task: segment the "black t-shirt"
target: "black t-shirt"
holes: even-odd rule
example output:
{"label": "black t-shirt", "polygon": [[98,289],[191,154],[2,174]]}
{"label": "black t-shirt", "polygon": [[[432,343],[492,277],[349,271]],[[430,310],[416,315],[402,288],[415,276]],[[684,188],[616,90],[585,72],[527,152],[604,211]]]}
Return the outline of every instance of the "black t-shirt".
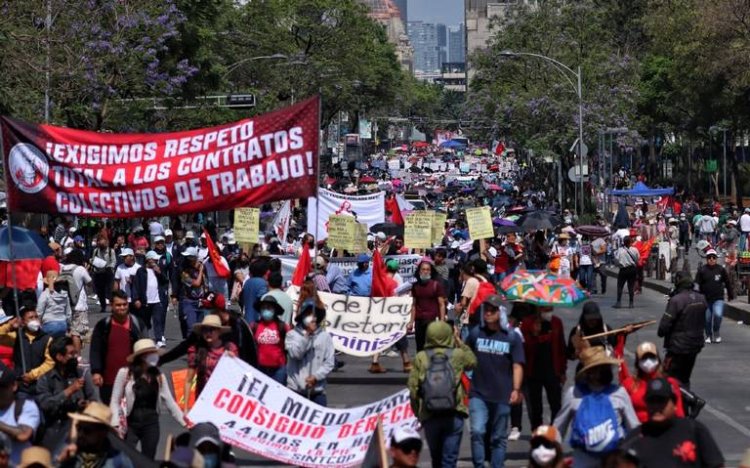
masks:
{"label": "black t-shirt", "polygon": [[[536,344],[536,354],[533,373],[530,377],[537,379],[544,379],[549,376],[555,377],[555,371],[552,356],[552,340],[551,339],[541,340]],[[546,335],[550,334],[552,329],[551,322],[542,319],[541,326],[540,335]]]}
{"label": "black t-shirt", "polygon": [[674,419],[671,424],[665,427],[656,425],[648,422],[631,432],[622,444],[622,448],[626,450],[633,450],[644,468],[687,467],[721,467],[724,462],[723,455],[708,429],[701,422],[690,419]]}
{"label": "black t-shirt", "polygon": [[473,372],[469,397],[478,397],[485,401],[494,402],[508,403],[513,385],[513,372],[512,368],[514,363],[525,364],[525,358],[523,344],[519,335],[512,330],[508,331],[502,329],[494,332],[486,328],[477,328],[470,335],[466,343],[472,350],[477,358],[477,365]]}

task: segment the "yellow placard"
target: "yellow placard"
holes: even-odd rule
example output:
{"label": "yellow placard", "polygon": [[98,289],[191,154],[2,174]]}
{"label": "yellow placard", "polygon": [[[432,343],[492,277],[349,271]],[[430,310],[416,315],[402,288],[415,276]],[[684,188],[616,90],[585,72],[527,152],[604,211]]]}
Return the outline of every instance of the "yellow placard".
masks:
{"label": "yellow placard", "polygon": [[417,210],[406,216],[404,234],[404,244],[407,248],[420,249],[428,249],[432,247],[432,240],[433,236],[432,232],[434,213],[433,211],[427,211]]}
{"label": "yellow placard", "polygon": [[329,246],[342,250],[353,251],[355,246],[356,224],[354,217],[346,215],[330,215],[328,222],[328,238],[327,242]]}
{"label": "yellow placard", "polygon": [[442,241],[445,234],[445,225],[447,218],[447,214],[438,212],[434,213],[432,228],[432,239],[434,244],[439,245]]}
{"label": "yellow placard", "polygon": [[466,217],[471,240],[485,239],[494,237],[494,231],[492,223],[490,207],[485,206],[484,207],[470,208],[466,210]]}
{"label": "yellow placard", "polygon": [[368,253],[367,239],[368,231],[368,225],[360,223],[356,223],[355,227],[355,231],[354,248],[349,252],[353,254]]}
{"label": "yellow placard", "polygon": [[244,243],[257,244],[259,240],[260,208],[238,208],[234,210],[234,232],[235,240],[239,243]]}

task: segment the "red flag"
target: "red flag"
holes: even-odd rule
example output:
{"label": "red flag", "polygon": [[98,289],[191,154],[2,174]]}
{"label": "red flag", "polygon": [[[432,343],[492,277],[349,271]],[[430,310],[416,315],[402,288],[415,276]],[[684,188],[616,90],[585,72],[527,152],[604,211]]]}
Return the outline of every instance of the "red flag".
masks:
{"label": "red flag", "polygon": [[394,295],[396,285],[394,280],[388,276],[386,268],[383,260],[378,249],[375,249],[372,259],[373,265],[371,296],[374,297],[389,297]]}
{"label": "red flag", "polygon": [[504,153],[505,149],[503,142],[497,142],[497,143],[494,148],[494,153],[497,155],[501,155]]}
{"label": "red flag", "polygon": [[391,195],[385,199],[385,209],[392,213],[392,223],[400,225],[404,225],[404,219],[402,215],[395,195]]}
{"label": "red flag", "polygon": [[206,237],[207,248],[209,257],[218,276],[226,279],[230,277],[231,273],[229,269],[223,260],[215,244],[207,230],[204,227],[204,233]]}
{"label": "red flag", "polygon": [[309,246],[305,244],[302,249],[302,253],[298,262],[291,281],[292,285],[301,287],[304,282],[306,277],[310,273],[312,265],[311,258],[309,250]]}

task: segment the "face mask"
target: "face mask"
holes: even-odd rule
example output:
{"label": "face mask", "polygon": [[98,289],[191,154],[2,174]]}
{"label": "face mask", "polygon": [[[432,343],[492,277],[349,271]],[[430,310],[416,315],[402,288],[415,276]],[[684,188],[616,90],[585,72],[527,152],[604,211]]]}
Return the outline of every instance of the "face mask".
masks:
{"label": "face mask", "polygon": [[429,275],[420,275],[420,281],[425,282],[429,281],[431,278],[431,276]]}
{"label": "face mask", "polygon": [[41,324],[39,320],[32,320],[26,324],[26,328],[30,331],[34,333],[39,331],[41,327]]}
{"label": "face mask", "polygon": [[204,468],[215,468],[219,467],[219,461],[218,454],[205,454],[203,455],[204,463]]}
{"label": "face mask", "polygon": [[308,326],[313,322],[314,318],[312,315],[309,315],[304,318],[302,322],[304,326]]}
{"label": "face mask", "polygon": [[544,465],[548,463],[554,459],[556,455],[556,450],[553,448],[548,448],[543,445],[541,445],[531,451],[531,457],[537,464]]}
{"label": "face mask", "polygon": [[552,312],[544,312],[542,313],[541,314],[541,318],[545,321],[551,321],[552,317]]}
{"label": "face mask", "polygon": [[273,319],[275,315],[274,311],[269,309],[266,309],[261,311],[261,315],[264,320],[269,321],[273,320]]}
{"label": "face mask", "polygon": [[652,358],[647,358],[639,361],[638,365],[640,369],[644,372],[648,374],[652,373],[658,367],[659,363],[658,359]]}
{"label": "face mask", "polygon": [[75,358],[71,358],[65,363],[64,367],[66,374],[71,375],[77,374],[78,366],[78,360]]}
{"label": "face mask", "polygon": [[144,360],[146,364],[150,367],[155,367],[158,365],[159,359],[159,355],[155,353],[153,353],[144,357]]}

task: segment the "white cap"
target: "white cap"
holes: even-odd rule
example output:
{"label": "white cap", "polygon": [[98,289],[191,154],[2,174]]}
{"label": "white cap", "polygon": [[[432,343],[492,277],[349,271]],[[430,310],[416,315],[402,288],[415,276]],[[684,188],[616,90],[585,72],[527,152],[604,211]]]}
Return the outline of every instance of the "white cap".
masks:
{"label": "white cap", "polygon": [[133,249],[129,248],[123,248],[121,251],[120,256],[122,257],[129,256],[133,256],[134,254],[134,253]]}
{"label": "white cap", "polygon": [[77,229],[75,228],[77,227],[70,227],[68,231],[70,233],[75,233]]}
{"label": "white cap", "polygon": [[198,249],[195,247],[187,247],[182,253],[182,255],[186,257],[190,256],[197,257],[198,255]]}
{"label": "white cap", "polygon": [[393,434],[393,441],[397,444],[403,443],[407,440],[412,439],[422,440],[418,432],[409,426],[402,426],[397,428],[396,428]]}
{"label": "white cap", "polygon": [[707,256],[713,255],[718,257],[717,251],[714,249],[708,249],[705,254]]}
{"label": "white cap", "polygon": [[200,237],[201,239],[205,239],[207,237],[205,233],[202,233]]}
{"label": "white cap", "polygon": [[148,260],[158,260],[162,257],[159,254],[152,250],[147,252],[145,258]]}
{"label": "white cap", "polygon": [[230,245],[235,245],[237,242],[233,234],[228,234],[227,237],[227,243]]}
{"label": "white cap", "polygon": [[164,232],[164,236],[173,236],[173,231],[170,229],[166,229]]}
{"label": "white cap", "polygon": [[163,236],[157,236],[154,238],[154,242],[158,242],[165,241],[165,237]]}
{"label": "white cap", "polygon": [[191,238],[194,239],[195,237],[195,235],[193,231],[187,231],[185,235],[185,238],[187,239]]}
{"label": "white cap", "polygon": [[381,231],[377,233],[376,236],[380,241],[385,240],[387,236],[386,235],[384,232]]}
{"label": "white cap", "polygon": [[63,250],[63,254],[66,255],[70,254],[74,249],[72,247],[68,247]]}

